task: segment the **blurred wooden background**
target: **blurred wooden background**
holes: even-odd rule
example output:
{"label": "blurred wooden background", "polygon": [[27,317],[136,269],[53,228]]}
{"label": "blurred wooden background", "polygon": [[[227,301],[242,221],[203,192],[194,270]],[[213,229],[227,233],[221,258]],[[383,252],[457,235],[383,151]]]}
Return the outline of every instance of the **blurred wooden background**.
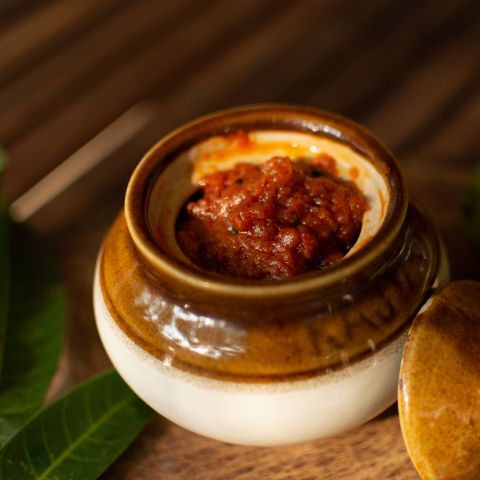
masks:
{"label": "blurred wooden background", "polygon": [[[282,102],[309,105],[337,112],[360,122],[376,134],[394,152],[406,174],[411,193],[425,206],[444,237],[451,261],[453,279],[480,279],[480,259],[462,236],[460,225],[461,200],[465,185],[480,160],[480,3],[476,0],[401,1],[397,0],[244,0],[237,2],[220,0],[3,0],[0,4],[0,142],[11,160],[4,180],[8,198],[12,202],[138,102],[148,100],[153,113],[127,142],[109,150],[102,162],[27,220],[27,224],[49,242],[62,264],[68,290],[68,340],[51,397],[110,365],[96,333],[91,302],[91,288],[95,258],[102,238],[122,204],[128,178],[143,154],[164,134],[194,117],[227,107],[251,103]],[[359,428],[328,440],[290,448],[260,449],[228,445],[194,435],[158,417],[125,454],[103,475],[103,479],[252,479],[267,476],[273,479],[418,479],[401,437],[395,406],[380,417]]]}

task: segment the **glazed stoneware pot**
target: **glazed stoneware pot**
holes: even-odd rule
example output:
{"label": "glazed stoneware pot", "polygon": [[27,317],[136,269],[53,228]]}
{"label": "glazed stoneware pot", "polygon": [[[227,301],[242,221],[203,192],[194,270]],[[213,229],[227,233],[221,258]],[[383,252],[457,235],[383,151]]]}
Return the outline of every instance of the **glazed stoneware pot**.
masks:
{"label": "glazed stoneware pot", "polygon": [[[206,116],[181,127],[158,142],[141,160],[129,183],[124,207],[106,238],[98,259],[94,288],[95,314],[100,335],[112,362],[133,390],[158,412],[174,422],[197,433],[232,443],[254,445],[284,445],[328,437],[367,421],[392,404],[397,399],[397,384],[404,343],[413,318],[435,290],[449,280],[447,262],[434,228],[419,206],[409,201],[406,184],[398,164],[386,148],[369,132],[347,119],[315,109],[281,105],[263,105],[233,109]],[[237,161],[260,164],[277,155],[307,162],[324,153],[334,158],[338,177],[356,182],[368,205],[359,239],[344,259],[336,265],[285,280],[244,280],[201,270],[184,255],[175,239],[178,214],[197,188],[197,181],[203,174],[231,168]]]}

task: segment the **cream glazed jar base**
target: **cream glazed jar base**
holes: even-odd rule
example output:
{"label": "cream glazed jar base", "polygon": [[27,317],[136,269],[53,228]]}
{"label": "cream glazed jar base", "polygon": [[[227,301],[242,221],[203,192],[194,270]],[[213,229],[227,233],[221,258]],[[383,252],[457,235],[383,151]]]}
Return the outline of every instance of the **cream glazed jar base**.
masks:
{"label": "cream glazed jar base", "polygon": [[279,446],[307,442],[329,437],[364,423],[382,412],[396,401],[398,376],[406,333],[377,353],[338,372],[307,380],[261,384],[245,384],[201,377],[178,369],[156,358],[136,345],[117,325],[107,309],[102,293],[97,263],[94,284],[94,304],[97,327],[106,350],[113,364],[123,378],[140,397],[155,410],[173,422],[193,432],[222,441],[234,444],[261,446]]}

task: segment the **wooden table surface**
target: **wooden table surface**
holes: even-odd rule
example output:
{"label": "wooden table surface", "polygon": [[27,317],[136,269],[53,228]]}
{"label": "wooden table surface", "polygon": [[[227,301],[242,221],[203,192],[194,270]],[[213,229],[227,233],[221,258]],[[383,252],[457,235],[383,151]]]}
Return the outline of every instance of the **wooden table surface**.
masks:
{"label": "wooden table surface", "polygon": [[[476,0],[401,1],[397,0],[244,0],[235,2],[218,0],[3,0],[0,4],[0,141],[11,159],[4,180],[9,201],[15,201],[61,162],[73,154],[133,106],[147,99],[149,114],[136,131],[103,153],[100,163],[25,222],[51,244],[62,266],[68,291],[68,340],[51,393],[51,398],[110,365],[96,332],[91,301],[91,287],[96,254],[102,238],[121,206],[128,178],[145,151],[166,133],[197,116],[227,107],[260,102],[282,102],[309,105],[343,114],[367,126],[391,149],[405,171],[410,191],[426,208],[443,235],[451,261],[453,279],[480,279],[480,259],[464,240],[460,227],[461,203],[465,185],[480,160],[480,3]],[[419,479],[403,444],[396,406],[360,428],[326,440],[299,446],[266,449],[234,446],[203,438],[158,417],[101,478],[106,479],[253,479],[267,476],[272,479]]]}

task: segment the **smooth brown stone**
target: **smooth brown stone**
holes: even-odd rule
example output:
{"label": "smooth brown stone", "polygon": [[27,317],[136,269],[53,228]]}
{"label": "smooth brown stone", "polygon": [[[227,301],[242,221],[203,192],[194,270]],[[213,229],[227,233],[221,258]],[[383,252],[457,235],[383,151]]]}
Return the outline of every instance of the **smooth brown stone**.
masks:
{"label": "smooth brown stone", "polygon": [[403,433],[411,458],[424,480],[477,480],[480,476],[480,425],[479,421],[480,407],[480,283],[460,280],[436,292],[426,310],[419,314],[412,327],[407,341],[399,383],[399,410]]}

